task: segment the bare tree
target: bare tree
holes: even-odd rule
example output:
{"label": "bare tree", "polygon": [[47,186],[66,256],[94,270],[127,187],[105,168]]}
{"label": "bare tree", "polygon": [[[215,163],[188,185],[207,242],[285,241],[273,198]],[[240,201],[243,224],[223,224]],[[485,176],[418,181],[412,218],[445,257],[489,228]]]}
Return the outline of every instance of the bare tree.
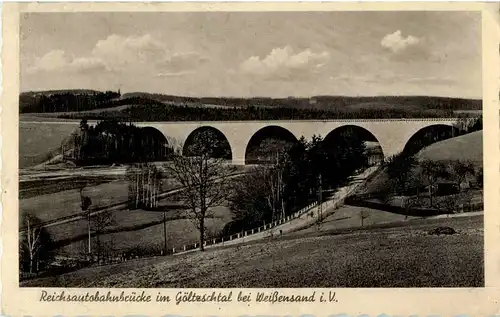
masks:
{"label": "bare tree", "polygon": [[359,217],[360,215],[361,224],[362,228],[364,225],[364,220],[369,217],[369,211],[363,208],[360,210]]}
{"label": "bare tree", "polygon": [[96,240],[96,248],[97,262],[100,263],[105,247],[101,241],[101,236],[105,231],[108,228],[114,224],[114,218],[112,212],[102,212],[94,215],[91,220],[94,233]]}
{"label": "bare tree", "polygon": [[38,218],[30,214],[26,214],[23,218],[23,225],[26,227],[20,240],[20,259],[22,263],[29,262],[29,273],[39,272],[40,261],[47,258],[48,254],[50,239],[41,222]]}
{"label": "bare tree", "polygon": [[467,132],[468,129],[470,124],[470,118],[465,117],[461,117],[457,119],[457,121],[452,125],[456,128],[461,132]]}
{"label": "bare tree", "polygon": [[423,160],[420,165],[422,169],[422,175],[426,178],[429,188],[429,192],[430,206],[433,207],[433,190],[439,179],[447,176],[448,175],[445,164],[443,162],[437,161],[427,160]]}
{"label": "bare tree", "polygon": [[189,152],[194,156],[186,157],[181,155],[179,149],[174,152],[171,163],[165,166],[170,175],[184,188],[180,196],[188,210],[188,216],[195,224],[199,231],[200,251],[204,251],[204,244],[206,236],[206,226],[205,221],[207,217],[212,216],[211,209],[214,207],[223,205],[227,200],[230,194],[230,176],[235,169],[227,165],[223,158],[213,158],[214,154],[219,150],[219,140],[213,132],[207,129],[206,133],[201,133],[197,135],[189,146]]}
{"label": "bare tree", "polygon": [[269,201],[272,202],[272,221],[276,221],[276,217],[284,217],[286,208],[284,196],[285,184],[283,180],[283,175],[286,164],[287,156],[288,151],[292,145],[291,143],[283,140],[265,139],[260,145],[256,152],[257,152],[258,156],[263,158],[264,162],[268,163],[268,169],[269,173],[266,175],[270,193]]}
{"label": "bare tree", "polygon": [[451,173],[451,176],[455,182],[456,186],[460,189],[461,189],[461,184],[466,180],[468,175],[474,175],[475,170],[472,162],[468,160],[464,161],[459,160],[455,160],[450,162]]}
{"label": "bare tree", "polygon": [[280,213],[280,211],[284,206],[283,198],[281,194],[283,189],[282,188],[281,176],[282,172],[279,167],[271,166],[262,167],[258,173],[261,178],[261,181],[263,181],[266,192],[266,200],[268,205],[271,210],[271,222],[274,222]]}
{"label": "bare tree", "polygon": [[155,165],[147,163],[140,164],[136,164],[130,167],[127,172],[129,201],[129,208],[136,209],[140,208],[153,209],[158,206],[158,198],[161,193],[161,177],[160,173]]}
{"label": "bare tree", "polygon": [[79,192],[80,192],[81,203],[80,206],[82,210],[82,212],[85,212],[87,217],[88,245],[88,254],[90,257],[91,251],[91,226],[90,215],[91,211],[90,207],[92,204],[90,197],[83,195],[83,191],[84,187],[82,187]]}
{"label": "bare tree", "polygon": [[460,192],[459,197],[459,201],[463,209],[466,209],[470,211],[471,208],[473,204],[474,196],[473,192],[470,190],[466,190],[468,191],[464,191]]}

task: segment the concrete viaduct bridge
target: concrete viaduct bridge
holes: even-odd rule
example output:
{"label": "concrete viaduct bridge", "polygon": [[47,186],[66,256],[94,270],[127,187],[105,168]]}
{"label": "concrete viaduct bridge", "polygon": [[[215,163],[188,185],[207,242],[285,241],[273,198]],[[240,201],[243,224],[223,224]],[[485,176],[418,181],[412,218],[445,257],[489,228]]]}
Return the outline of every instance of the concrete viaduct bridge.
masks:
{"label": "concrete viaduct bridge", "polygon": [[135,126],[153,128],[161,132],[166,138],[170,145],[183,147],[190,142],[190,137],[197,131],[208,129],[214,130],[228,141],[231,151],[233,164],[244,165],[247,151],[250,145],[257,143],[265,137],[277,136],[283,138],[298,139],[303,135],[308,141],[315,135],[324,137],[348,127],[353,127],[357,130],[370,135],[380,144],[384,157],[392,156],[401,152],[412,138],[416,138],[423,133],[434,130],[449,131],[453,134],[455,129],[454,124],[457,120],[456,118],[421,118],[417,119],[380,119],[318,120],[287,120],[265,121],[208,121],[198,122],[194,121],[180,122],[135,122]]}

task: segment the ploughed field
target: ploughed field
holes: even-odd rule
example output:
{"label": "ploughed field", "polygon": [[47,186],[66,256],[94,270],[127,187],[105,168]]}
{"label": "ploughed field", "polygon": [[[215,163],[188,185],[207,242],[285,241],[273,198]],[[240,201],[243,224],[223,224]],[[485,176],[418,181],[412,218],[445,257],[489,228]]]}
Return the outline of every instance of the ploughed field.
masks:
{"label": "ploughed field", "polygon": [[[216,248],[205,251],[173,256],[134,260],[113,265],[87,268],[62,275],[25,281],[20,286],[89,287],[144,287],[159,288],[182,287],[377,287],[484,287],[483,232],[483,216],[466,216],[457,218],[431,219],[419,219],[408,221],[406,225],[386,228],[374,227],[340,233],[334,229],[300,235],[295,234],[271,240],[264,240],[237,246]],[[450,226],[458,232],[453,235],[429,235],[428,231],[439,226]]]}

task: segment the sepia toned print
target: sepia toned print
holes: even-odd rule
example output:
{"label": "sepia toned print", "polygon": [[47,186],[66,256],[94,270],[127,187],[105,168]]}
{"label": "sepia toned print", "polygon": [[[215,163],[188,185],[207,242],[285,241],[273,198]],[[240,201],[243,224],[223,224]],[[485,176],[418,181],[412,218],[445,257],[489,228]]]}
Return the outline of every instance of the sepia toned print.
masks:
{"label": "sepia toned print", "polygon": [[2,161],[2,311],[9,316],[137,315],[146,316],[295,316],[410,316],[465,315],[494,316],[498,310],[499,261],[498,172],[499,160],[498,71],[498,4],[472,3],[6,3],[2,8]]}
{"label": "sepia toned print", "polygon": [[110,12],[20,13],[19,176],[19,287],[191,288],[418,287],[484,287],[484,223],[481,12],[398,11],[360,12]]}

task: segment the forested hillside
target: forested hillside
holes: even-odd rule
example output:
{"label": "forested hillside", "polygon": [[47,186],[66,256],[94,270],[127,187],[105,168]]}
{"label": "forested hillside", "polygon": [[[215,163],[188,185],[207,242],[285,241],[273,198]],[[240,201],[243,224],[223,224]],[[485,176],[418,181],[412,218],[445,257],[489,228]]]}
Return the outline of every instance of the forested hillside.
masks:
{"label": "forested hillside", "polygon": [[[33,92],[24,92],[20,94],[20,106],[21,112],[83,111],[100,107],[104,104],[108,107],[115,105],[123,105],[125,100],[130,103],[139,100],[144,101],[148,100],[151,104],[167,102],[171,104],[181,105],[185,104],[214,105],[220,105],[234,107],[246,107],[250,106],[269,107],[307,108],[330,109],[343,109],[351,107],[388,107],[397,107],[417,109],[468,110],[482,110],[482,101],[477,99],[470,99],[439,97],[417,96],[385,96],[363,97],[333,96],[316,96],[304,98],[295,97],[281,98],[254,97],[250,98],[220,97],[190,97],[138,92],[126,93],[122,95],[118,92],[109,91],[103,92],[81,89],[83,90],[60,90]],[[45,106],[49,104],[59,106]]]}
{"label": "forested hillside", "polygon": [[[389,119],[418,118],[443,118],[456,117],[457,114],[449,110],[421,110],[379,109],[375,108],[371,109],[340,110],[300,109],[287,107],[267,108],[263,107],[227,108],[211,108],[200,106],[175,106],[163,104],[157,104],[145,106],[131,106],[125,109],[90,113],[76,113],[60,115],[58,118],[100,120],[114,118],[129,121],[228,121],[251,120],[317,120],[340,119]],[[462,114],[464,117],[468,114]]]}

